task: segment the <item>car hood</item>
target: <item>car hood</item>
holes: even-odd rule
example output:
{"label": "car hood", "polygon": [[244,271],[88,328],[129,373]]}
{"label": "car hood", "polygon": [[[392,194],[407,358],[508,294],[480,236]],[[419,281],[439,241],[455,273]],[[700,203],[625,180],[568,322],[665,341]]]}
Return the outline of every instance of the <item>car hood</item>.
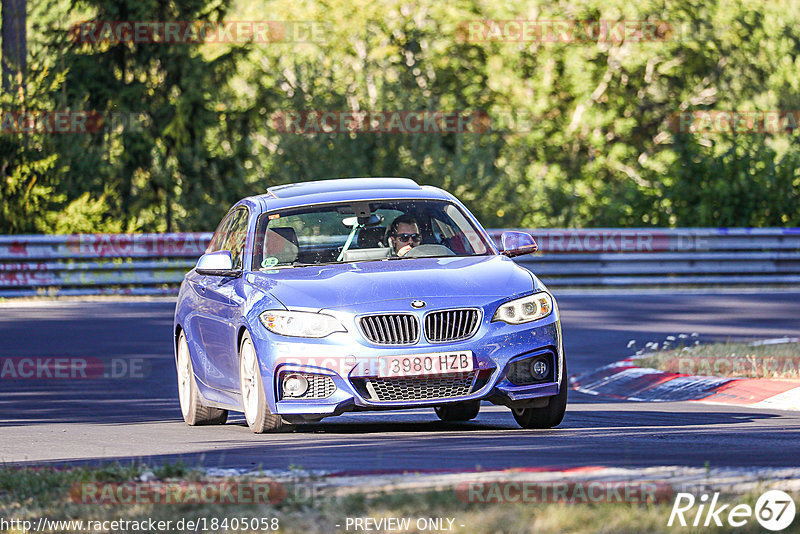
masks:
{"label": "car hood", "polygon": [[504,256],[488,256],[433,258],[422,258],[299,267],[247,273],[246,281],[269,293],[289,308],[323,309],[396,299],[410,299],[454,296],[501,297],[532,291],[534,284],[532,274]]}

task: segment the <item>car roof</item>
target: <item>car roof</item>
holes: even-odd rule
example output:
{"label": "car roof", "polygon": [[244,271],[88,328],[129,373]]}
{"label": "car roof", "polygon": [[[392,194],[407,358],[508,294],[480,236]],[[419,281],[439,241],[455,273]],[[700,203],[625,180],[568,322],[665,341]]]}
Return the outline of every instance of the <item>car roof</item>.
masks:
{"label": "car roof", "polygon": [[361,190],[390,189],[410,190],[419,191],[421,187],[414,181],[407,178],[348,178],[346,179],[334,179],[279,185],[267,189],[268,193],[278,198],[293,198],[324,193],[349,191],[355,189]]}
{"label": "car roof", "polygon": [[255,196],[248,199],[261,205],[263,211],[299,206],[327,203],[369,200],[392,199],[431,199],[456,200],[448,193],[432,186],[421,186],[413,180],[406,178],[376,177],[378,178],[358,178],[332,179],[281,185],[269,188],[266,194]]}

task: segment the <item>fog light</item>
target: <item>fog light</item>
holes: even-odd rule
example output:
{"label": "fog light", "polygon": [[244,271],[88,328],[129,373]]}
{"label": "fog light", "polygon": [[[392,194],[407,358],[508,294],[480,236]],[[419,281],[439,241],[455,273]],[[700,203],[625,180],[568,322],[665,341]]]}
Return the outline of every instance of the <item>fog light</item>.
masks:
{"label": "fog light", "polygon": [[284,377],[282,386],[283,388],[283,393],[285,397],[300,397],[304,395],[308,389],[308,382],[306,378],[298,374],[291,374]]}
{"label": "fog light", "polygon": [[544,379],[547,375],[549,370],[547,362],[543,359],[537,359],[531,364],[531,368],[530,368],[532,376],[537,380]]}

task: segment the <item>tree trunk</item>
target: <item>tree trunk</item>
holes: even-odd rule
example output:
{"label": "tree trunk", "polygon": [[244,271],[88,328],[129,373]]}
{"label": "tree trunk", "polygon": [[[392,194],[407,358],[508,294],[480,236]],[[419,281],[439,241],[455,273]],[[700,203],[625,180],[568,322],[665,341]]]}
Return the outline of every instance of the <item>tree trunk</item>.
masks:
{"label": "tree trunk", "polygon": [[2,84],[3,92],[8,92],[17,87],[22,88],[24,81],[27,63],[26,0],[2,0],[2,26],[0,30],[2,41]]}

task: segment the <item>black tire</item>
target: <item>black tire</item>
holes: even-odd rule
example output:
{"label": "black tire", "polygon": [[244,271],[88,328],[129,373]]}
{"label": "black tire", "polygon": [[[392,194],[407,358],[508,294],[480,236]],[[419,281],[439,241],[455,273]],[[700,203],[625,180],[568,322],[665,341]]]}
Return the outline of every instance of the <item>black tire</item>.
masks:
{"label": "black tire", "polygon": [[249,334],[245,332],[242,339],[239,352],[240,368],[240,387],[244,414],[249,427],[254,433],[262,433],[279,430],[284,424],[280,415],[272,414],[268,407],[257,356]]}
{"label": "black tire", "polygon": [[516,421],[522,428],[531,429],[544,429],[556,427],[561,423],[564,417],[567,403],[568,390],[567,383],[567,372],[566,361],[564,361],[564,365],[559,386],[559,393],[551,397],[547,406],[539,408],[512,409],[512,413]]}
{"label": "black tire", "polygon": [[227,410],[204,406],[196,381],[187,342],[183,330],[178,339],[176,364],[178,375],[178,386],[179,400],[184,421],[190,426],[213,425],[225,424],[228,416]]}
{"label": "black tire", "polygon": [[480,401],[469,401],[466,402],[436,406],[435,409],[436,415],[443,421],[451,422],[468,421],[475,418],[479,414],[480,408]]}

